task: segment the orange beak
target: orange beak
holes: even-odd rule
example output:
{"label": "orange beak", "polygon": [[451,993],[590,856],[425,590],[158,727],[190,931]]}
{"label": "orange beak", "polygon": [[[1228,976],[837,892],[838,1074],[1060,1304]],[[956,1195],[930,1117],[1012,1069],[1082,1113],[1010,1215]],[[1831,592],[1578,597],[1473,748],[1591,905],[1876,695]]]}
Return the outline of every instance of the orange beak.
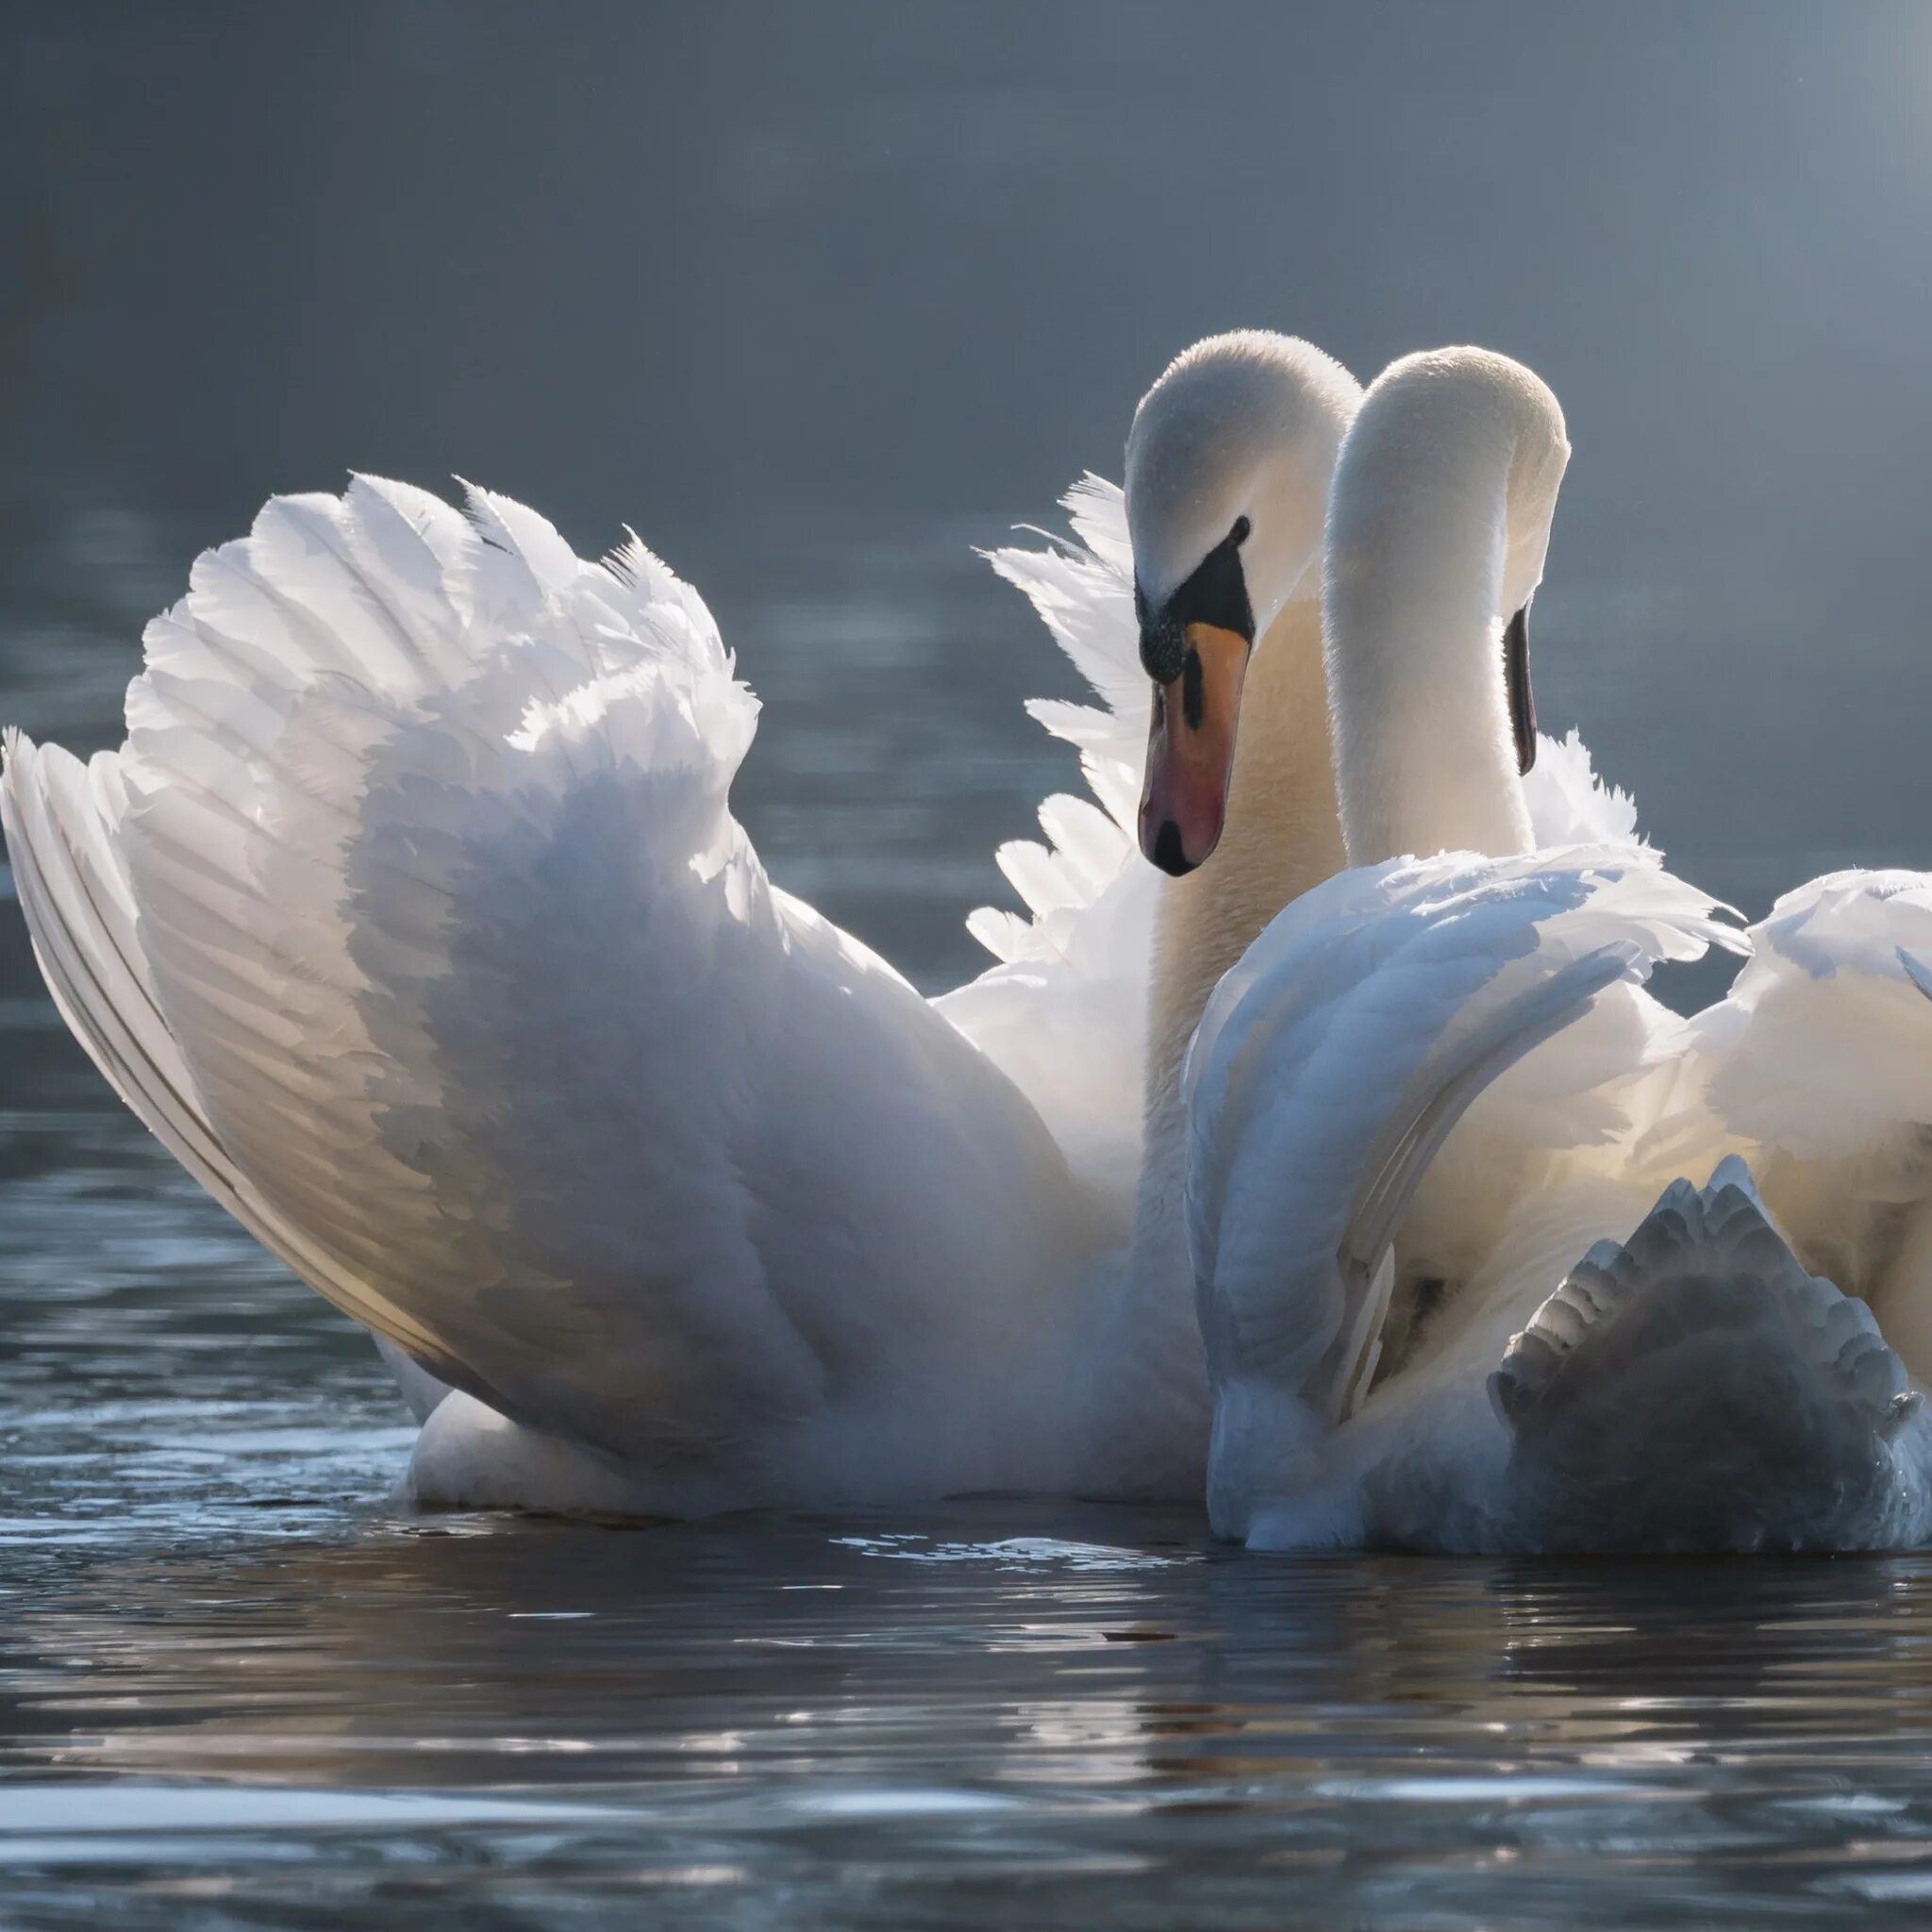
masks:
{"label": "orange beak", "polygon": [[1197,868],[1213,851],[1223,830],[1242,684],[1250,647],[1241,633],[1197,622],[1185,626],[1186,652],[1180,676],[1156,689],[1139,828],[1142,854],[1163,872],[1178,877]]}

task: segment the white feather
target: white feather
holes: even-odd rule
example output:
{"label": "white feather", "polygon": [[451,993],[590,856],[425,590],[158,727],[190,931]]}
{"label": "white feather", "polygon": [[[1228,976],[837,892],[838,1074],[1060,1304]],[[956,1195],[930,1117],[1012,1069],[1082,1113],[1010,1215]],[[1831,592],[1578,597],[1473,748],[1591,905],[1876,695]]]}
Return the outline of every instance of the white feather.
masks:
{"label": "white feather", "polygon": [[999,963],[935,1004],[1027,1094],[1080,1179],[1108,1201],[1124,1237],[1140,1167],[1148,971],[1160,877],[1140,857],[1133,829],[1150,690],[1139,661],[1128,538],[1120,490],[1090,475],[1063,499],[1080,541],[1036,551],[1010,547],[991,554],[994,570],[1024,592],[1053,637],[1101,700],[1099,707],[1037,700],[1027,708],[1047,729],[1077,746],[1093,802],[1057,795],[1040,808],[1045,842],[1015,841],[1000,849],[1000,868],[1026,908],[1026,918],[981,908],[967,924]]}
{"label": "white feather", "polygon": [[[322,1292],[465,1399],[441,1407],[418,1483],[463,1488],[465,1427],[491,1470],[512,1471],[498,1416],[531,1436],[526,1476],[590,1467],[641,1508],[672,1511],[993,1486],[1106,1486],[1108,1459],[1069,1392],[1109,1222],[1014,1084],[879,959],[769,881],[727,805],[758,713],[699,597],[633,539],[605,565],[580,562],[541,517],[477,490],[465,515],[408,487],[359,477],[343,496],[275,499],[246,540],[201,559],[185,600],[150,628],[125,747],[87,772],[58,752],[11,741],[2,799],[23,904],[61,1009],[126,1100],[225,1205]],[[1090,908],[1121,884],[1125,841],[1095,808],[1056,800],[1041,814],[1053,848],[1014,859],[1067,961],[1096,954]]]}

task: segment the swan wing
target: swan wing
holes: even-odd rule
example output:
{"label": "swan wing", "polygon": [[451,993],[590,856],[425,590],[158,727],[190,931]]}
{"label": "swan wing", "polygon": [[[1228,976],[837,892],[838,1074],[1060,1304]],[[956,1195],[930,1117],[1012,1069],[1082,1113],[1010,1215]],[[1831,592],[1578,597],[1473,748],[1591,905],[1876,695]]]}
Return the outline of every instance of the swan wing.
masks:
{"label": "swan wing", "polygon": [[1219,1385],[1260,1382],[1290,1395],[1318,1422],[1336,1420],[1367,1381],[1392,1240],[1429,1164],[1473,1101],[1525,1054],[1581,1017],[1609,986],[1643,976],[1658,959],[1696,958],[1711,943],[1737,943],[1708,898],[1665,874],[1651,856],[1623,846],[1488,859],[1459,855],[1347,872],[1280,913],[1215,991],[1191,1050],[1186,1077],[1190,1124],[1189,1240],[1212,1371]]}
{"label": "swan wing", "polygon": [[275,499],[245,540],[200,558],[185,600],[149,627],[124,748],[88,767],[17,739],[5,775],[7,831],[39,954],[64,1013],[125,1099],[217,1197],[325,1296],[440,1377],[515,1418],[624,1455],[686,1456],[747,1442],[911,1361],[971,1361],[1001,1324],[1019,1324],[1078,1216],[1064,1165],[1024,1098],[877,957],[771,884],[727,807],[728,785],[754,734],[757,709],[699,597],[634,539],[604,563],[586,563],[533,511],[476,490],[461,513],[422,491],[359,478],[343,496]]}
{"label": "swan wing", "polygon": [[[125,773],[119,756],[103,752],[85,764],[58,746],[41,746],[10,730],[0,742],[0,811],[16,887],[40,967],[57,1008],[119,1096],[208,1191],[288,1266],[320,1284],[339,1305],[354,1308],[358,1288],[262,1196],[229,1155],[212,1125],[193,1075],[161,1012],[155,981],[142,944],[126,854],[118,835],[128,805]],[[416,1335],[414,1344],[425,1356],[435,1353],[427,1336]]]}
{"label": "swan wing", "polygon": [[1852,1155],[1885,1160],[1932,1118],[1932,1020],[1914,963],[1932,960],[1932,874],[1856,870],[1824,875],[1784,895],[1751,931],[1752,952],[1726,998],[1699,1018],[1707,1041],[1722,1052],[1711,1088],[1724,1117],[1732,1129],[1792,1156],[1814,1158]]}
{"label": "swan wing", "polygon": [[1139,662],[1130,548],[1121,491],[1089,475],[1063,498],[1075,537],[1044,549],[1002,548],[989,558],[998,574],[1024,592],[1098,702],[1031,701],[1029,714],[1078,752],[1090,796],[1054,795],[1039,808],[1043,841],[1013,841],[1000,849],[997,862],[1025,907],[1024,915],[985,907],[970,916],[969,928],[997,961],[977,978],[937,1001],[938,1008],[1003,1068],[1036,1106],[1077,1174],[1126,1213],[1139,1164],[1148,965],[1159,876],[1141,860],[1134,827],[1151,690]]}
{"label": "swan wing", "polygon": [[1852,870],[1821,876],[1784,895],[1750,934],[1754,950],[1726,998],[1699,1014],[1690,1026],[1702,1101],[1726,1136],[1750,1149],[1769,1204],[1807,1265],[1872,1301],[1890,1340],[1920,1375],[1932,1371],[1932,1021],[1925,967],[1932,962],[1932,874],[1903,870]]}
{"label": "swan wing", "polygon": [[1641,843],[1635,802],[1628,792],[1607,782],[1596,772],[1591,755],[1574,726],[1561,739],[1541,734],[1536,759],[1522,782],[1536,847],[1552,850],[1573,845],[1611,846]]}

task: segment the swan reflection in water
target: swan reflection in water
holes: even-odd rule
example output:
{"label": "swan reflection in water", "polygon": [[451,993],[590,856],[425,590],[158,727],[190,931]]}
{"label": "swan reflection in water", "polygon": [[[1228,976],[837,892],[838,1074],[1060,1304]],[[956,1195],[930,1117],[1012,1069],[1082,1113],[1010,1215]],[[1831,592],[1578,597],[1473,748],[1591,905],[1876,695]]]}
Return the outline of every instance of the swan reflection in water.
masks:
{"label": "swan reflection in water", "polygon": [[[9,1753],[19,1772],[133,1780],[99,1787],[110,1818],[160,1774],[207,1779],[206,1829],[219,1831],[225,1803],[281,1789],[306,1794],[282,1826],[254,1826],[264,1861],[323,1829],[347,1793],[409,1795],[428,1810],[358,1827],[433,1845],[457,1873],[535,1857],[597,1884],[645,1868],[664,1882],[826,1885],[859,1859],[889,1888],[999,1870],[1055,1880],[1179,1871],[1200,1882],[1203,1913],[1269,1896],[1294,1873],[1333,1908],[1366,1909],[1417,1890],[1476,1907],[1506,1881],[1515,1901],[1574,1887],[1576,1859],[1612,1857],[1660,1895],[1747,1899],[1792,1867],[1827,1890],[1910,1860],[1932,1822],[1932,1777],[1915,1742],[1932,1720],[1924,1559],[1636,1565],[1239,1557],[1204,1542],[1192,1516],[1005,1504],[855,1524],[735,1523],[610,1531],[481,1518],[373,1527],[357,1541],[208,1561],[101,1562],[11,1625]],[[465,1813],[477,1801],[534,1811]]]}

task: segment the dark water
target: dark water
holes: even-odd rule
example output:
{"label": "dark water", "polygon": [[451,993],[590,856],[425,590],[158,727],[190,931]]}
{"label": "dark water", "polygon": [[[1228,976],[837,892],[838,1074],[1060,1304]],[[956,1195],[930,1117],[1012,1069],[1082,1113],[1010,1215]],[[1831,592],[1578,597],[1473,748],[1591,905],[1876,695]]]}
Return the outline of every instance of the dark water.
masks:
{"label": "dark water", "polygon": [[[936,989],[975,968],[960,916],[999,891],[988,856],[1072,770],[1017,708],[1070,685],[1029,617],[972,556],[1090,464],[1111,471],[1131,401],[1172,351],[1207,329],[1256,320],[1309,332],[1364,374],[1405,347],[1471,336],[1528,357],[1563,394],[1577,452],[1539,613],[1542,709],[1585,733],[1681,866],[1750,908],[1828,865],[1928,860],[1932,474],[1932,15],[1918,6],[773,8],[12,5],[0,30],[0,716],[83,747],[109,741],[141,623],[269,489],[332,485],[351,462],[428,481],[454,468],[530,498],[591,549],[628,518],[706,590],[768,707],[739,803],[774,871]],[[48,1009],[0,884],[0,1925],[1588,1926],[1913,1923],[1932,1907],[1932,1570],[1924,1561],[1547,1566],[1265,1559],[1212,1549],[1191,1517],[991,1501],[857,1520],[615,1530],[389,1510],[410,1435],[366,1344],[238,1235],[116,1108]]]}

